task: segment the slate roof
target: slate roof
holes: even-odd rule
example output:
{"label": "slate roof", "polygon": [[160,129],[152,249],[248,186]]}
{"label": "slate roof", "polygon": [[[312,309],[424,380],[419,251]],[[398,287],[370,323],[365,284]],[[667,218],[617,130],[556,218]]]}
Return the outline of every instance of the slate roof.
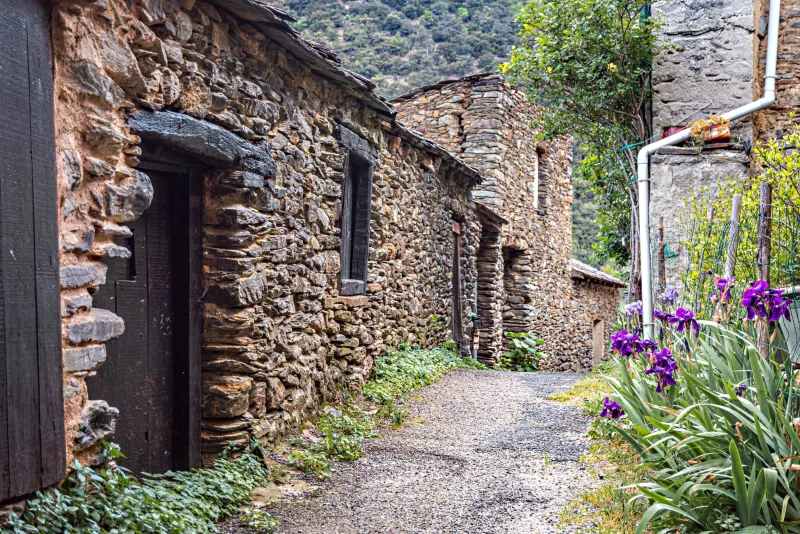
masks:
{"label": "slate roof", "polygon": [[573,258],[571,262],[572,278],[577,279],[587,279],[592,282],[599,283],[616,287],[626,287],[627,284],[618,279],[595,268],[579,261]]}
{"label": "slate roof", "polygon": [[375,92],[376,84],[371,80],[345,68],[336,54],[324,45],[305,39],[287,23],[297,21],[291,15],[280,9],[269,5],[263,0],[207,0],[212,4],[225,10],[254,26],[293,55],[304,62],[316,73],[323,77],[336,81],[345,87],[354,97],[359,98],[391,122],[393,133],[418,148],[446,160],[469,180],[471,186],[482,182],[482,173],[437,143],[426,138],[420,133],[404,125],[395,119],[397,112],[388,100]]}
{"label": "slate roof", "polygon": [[461,78],[445,79],[435,83],[417,88],[415,88],[408,92],[392,99],[392,102],[397,103],[406,101],[414,98],[419,95],[432,91],[437,91],[448,85],[456,83],[473,82],[477,82],[487,78],[494,78],[503,79],[498,73],[490,72],[486,72],[469,75]]}

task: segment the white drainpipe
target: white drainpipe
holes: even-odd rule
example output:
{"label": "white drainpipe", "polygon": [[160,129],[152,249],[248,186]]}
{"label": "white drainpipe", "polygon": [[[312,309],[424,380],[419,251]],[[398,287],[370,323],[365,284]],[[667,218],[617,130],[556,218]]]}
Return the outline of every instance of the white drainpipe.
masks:
{"label": "white drainpipe", "polygon": [[[687,140],[692,135],[688,129],[643,147],[638,154],[639,231],[640,238],[644,335],[648,339],[654,339],[654,327],[650,238],[650,215],[649,210],[650,190],[649,157],[663,147],[675,145]],[[731,121],[744,117],[769,106],[775,101],[775,84],[780,13],[780,0],[770,0],[769,10],[768,41],[765,78],[764,96],[760,99],[726,113],[722,116]]]}

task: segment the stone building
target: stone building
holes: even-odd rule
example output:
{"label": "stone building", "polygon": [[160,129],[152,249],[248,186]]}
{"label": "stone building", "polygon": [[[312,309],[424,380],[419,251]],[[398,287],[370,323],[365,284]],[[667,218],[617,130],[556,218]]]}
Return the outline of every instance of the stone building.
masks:
{"label": "stone building", "polygon": [[[1,421],[9,420],[8,433],[0,434],[0,501],[23,495],[60,480],[70,459],[90,460],[98,440],[113,436],[136,473],[195,467],[230,442],[276,439],[344,385],[358,385],[369,373],[374,358],[404,340],[432,346],[452,337],[464,346],[474,294],[481,224],[469,191],[482,180],[478,170],[395,121],[393,107],[372,92],[373,83],[344,69],[332,52],[302,39],[287,25],[288,15],[253,1],[55,1],[0,2],[13,30],[0,35],[1,69],[12,74],[4,83],[6,134],[0,143],[3,240],[2,277],[6,303],[15,302],[25,313],[5,305],[0,390],[13,402],[0,404]],[[443,327],[430,320],[432,314],[445,318]]]}
{"label": "stone building", "polygon": [[[621,287],[623,283],[586,266],[581,267],[580,283],[575,281],[576,263],[571,260],[572,242],[572,139],[562,138],[547,142],[537,141],[529,123],[538,111],[522,91],[511,86],[497,74],[480,74],[457,80],[447,80],[415,90],[394,100],[401,120],[483,172],[484,180],[473,190],[473,199],[504,219],[500,226],[484,224],[478,254],[477,308],[481,325],[478,358],[490,363],[500,356],[503,332],[531,332],[546,341],[541,349],[551,358],[544,367],[561,370],[588,368],[593,364],[592,347],[600,345],[597,331],[607,338],[618,304],[617,291],[585,291],[592,283],[604,287]],[[591,293],[591,303],[580,301]],[[575,314],[576,306],[587,306]]]}
{"label": "stone building", "polygon": [[[763,85],[767,40],[767,2],[750,0],[735,2],[710,2],[703,0],[681,0],[677,2],[654,2],[653,13],[663,21],[662,39],[672,45],[657,57],[653,66],[653,92],[652,109],[654,130],[660,134],[661,126],[680,123],[685,124],[733,109],[763,96]],[[671,147],[663,149],[651,158],[651,226],[655,232],[658,218],[663,216],[668,237],[681,234],[681,219],[686,213],[684,201],[705,186],[713,196],[721,179],[746,180],[757,173],[751,158],[752,147],[759,141],[783,135],[790,123],[789,113],[800,108],[797,59],[800,52],[800,1],[784,0],[782,4],[776,84],[777,100],[774,106],[732,124],[732,142],[703,148]],[[676,281],[686,266],[686,256],[679,250],[675,250],[676,255],[667,265],[669,281]]]}
{"label": "stone building", "polygon": [[[475,302],[488,323],[546,334],[560,369],[590,366],[599,317],[611,314],[615,281],[570,262],[570,152],[566,140],[533,146],[524,115],[533,111],[520,95],[495,77],[477,77],[464,114],[471,137],[457,143],[433,132],[427,138],[398,121],[396,108],[373,92],[374,83],[343,68],[338,58],[321,45],[304,40],[289,26],[290,16],[257,0],[0,0],[4,27],[0,33],[4,134],[0,140],[0,336],[0,425],[0,502],[20,497],[59,481],[73,459],[90,463],[101,438],[119,442],[134,473],[197,467],[231,442],[274,441],[343,387],[361,384],[377,356],[404,341],[433,347],[452,337],[466,351]],[[500,348],[500,327],[482,341],[484,360]],[[557,315],[574,320],[582,313],[581,327],[555,329]],[[498,104],[515,119],[508,123],[491,109]]]}

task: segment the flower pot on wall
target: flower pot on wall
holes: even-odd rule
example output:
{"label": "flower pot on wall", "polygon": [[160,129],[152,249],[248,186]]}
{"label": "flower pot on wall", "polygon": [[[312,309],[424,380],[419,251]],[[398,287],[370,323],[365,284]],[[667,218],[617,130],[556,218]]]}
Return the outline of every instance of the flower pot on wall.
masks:
{"label": "flower pot on wall", "polygon": [[662,138],[669,137],[680,132],[681,131],[685,130],[690,127],[687,125],[672,125],[663,127]]}
{"label": "flower pot on wall", "polygon": [[[663,127],[662,133],[662,139],[669,137],[680,132],[689,128],[689,125],[670,125]],[[685,140],[677,145],[678,146],[682,146],[685,144]]]}
{"label": "flower pot on wall", "polygon": [[697,140],[705,144],[724,143],[730,142],[731,138],[730,127],[730,121],[721,116],[712,115],[708,120],[700,120],[692,124],[691,129],[692,136]]}
{"label": "flower pot on wall", "polygon": [[703,140],[705,144],[726,143],[731,141],[730,125],[719,125],[703,131]]}

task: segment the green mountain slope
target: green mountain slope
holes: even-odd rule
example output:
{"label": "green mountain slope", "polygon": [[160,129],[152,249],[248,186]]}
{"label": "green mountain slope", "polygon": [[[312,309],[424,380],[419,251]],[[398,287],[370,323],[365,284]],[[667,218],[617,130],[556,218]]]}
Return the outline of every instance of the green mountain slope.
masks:
{"label": "green mountain slope", "polygon": [[523,4],[522,0],[284,0],[275,2],[299,19],[295,26],[308,39],[325,44],[337,52],[347,67],[374,80],[383,95],[394,97],[416,87],[436,82],[444,78],[459,77],[472,73],[495,70],[498,64],[506,60],[517,37],[516,15]]}

